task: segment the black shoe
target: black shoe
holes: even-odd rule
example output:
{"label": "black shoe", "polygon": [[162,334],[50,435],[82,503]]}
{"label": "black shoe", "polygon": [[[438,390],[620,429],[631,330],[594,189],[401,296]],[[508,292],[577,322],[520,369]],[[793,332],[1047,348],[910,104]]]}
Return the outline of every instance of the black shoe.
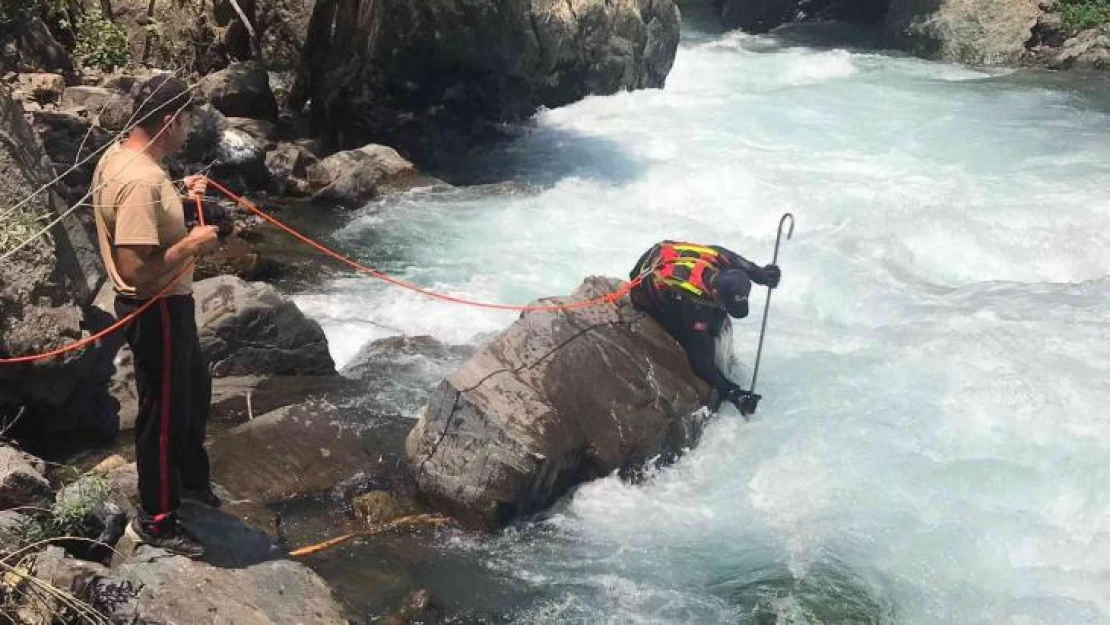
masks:
{"label": "black shoe", "polygon": [[173,554],[183,556],[194,560],[203,557],[205,553],[205,547],[182,526],[174,521],[166,522],[167,528],[156,533],[144,529],[138,519],[134,517],[128,525],[126,533],[131,535],[135,539],[150,546],[164,550]]}
{"label": "black shoe", "polygon": [[222,500],[218,497],[210,486],[205,488],[193,490],[187,489],[183,490],[181,496],[181,500],[194,502],[214,508],[220,508],[222,504]]}

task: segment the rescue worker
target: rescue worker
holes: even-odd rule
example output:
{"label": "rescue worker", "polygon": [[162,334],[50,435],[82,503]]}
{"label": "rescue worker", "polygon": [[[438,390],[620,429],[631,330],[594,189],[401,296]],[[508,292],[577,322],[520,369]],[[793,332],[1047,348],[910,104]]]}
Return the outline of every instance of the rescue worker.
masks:
{"label": "rescue worker", "polygon": [[[143,84],[134,99],[137,124],[123,140],[110,147],[98,162],[93,181],[93,205],[101,255],[116,292],[115,309],[120,319],[144,308],[126,329],[126,339],[133,353],[139,405],[135,432],[138,481],[141,507],[126,531],[143,542],[192,559],[204,555],[203,544],[178,522],[177,512],[181,499],[190,499],[215,507],[221,503],[211,488],[209,462],[204,444],[211,399],[211,384],[207,364],[199,345],[192,294],[192,261],[216,245],[218,228],[211,226],[186,227],[182,201],[163,163],[184,145],[192,123],[193,101],[186,83],[169,75],[160,75]],[[199,175],[184,179],[188,192],[203,196],[207,181]],[[149,302],[162,292],[164,296],[148,306]]]}
{"label": "rescue worker", "polygon": [[634,307],[649,314],[665,328],[684,348],[693,371],[718,391],[720,398],[735,405],[744,417],[754,414],[762,396],[745,391],[722,372],[716,362],[716,344],[728,315],[734,318],[745,318],[749,311],[748,301],[752,283],[774,288],[780,283],[781,271],[776,265],[758,266],[732,251],[722,247],[663,240],[643,254],[629,275],[633,280],[644,274],[644,279],[632,289],[631,297]]}

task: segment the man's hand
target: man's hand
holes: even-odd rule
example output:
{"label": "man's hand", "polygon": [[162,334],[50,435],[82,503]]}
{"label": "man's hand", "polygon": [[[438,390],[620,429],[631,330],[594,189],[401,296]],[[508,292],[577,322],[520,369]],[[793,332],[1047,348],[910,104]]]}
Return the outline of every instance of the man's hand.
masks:
{"label": "man's hand", "polygon": [[781,277],[781,269],[776,265],[771,264],[764,267],[762,271],[764,285],[772,289],[776,288],[779,284]]}
{"label": "man's hand", "polygon": [[183,178],[183,184],[190,197],[203,197],[206,192],[208,183],[207,177],[200,175],[191,175]]}
{"label": "man's hand", "polygon": [[747,417],[756,413],[758,404],[761,399],[761,395],[751,393],[736,387],[726,392],[725,399],[734,405],[740,411],[741,415]]}
{"label": "man's hand", "polygon": [[197,254],[205,252],[215,248],[218,244],[218,236],[219,228],[216,226],[197,226],[193,228],[182,242],[191,254]]}

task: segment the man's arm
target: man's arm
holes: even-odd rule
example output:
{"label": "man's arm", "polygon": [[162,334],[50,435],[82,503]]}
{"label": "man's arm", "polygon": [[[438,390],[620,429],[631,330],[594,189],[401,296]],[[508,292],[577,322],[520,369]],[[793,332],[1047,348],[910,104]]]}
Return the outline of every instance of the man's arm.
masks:
{"label": "man's arm", "polygon": [[683,335],[680,340],[686,352],[689,363],[695,374],[706,381],[724,397],[731,391],[740,387],[728,379],[717,365],[716,357],[717,341],[710,329],[714,327],[713,313],[704,307],[689,305],[683,316]]}
{"label": "man's arm", "polygon": [[727,259],[729,268],[738,268],[747,273],[751,280],[757,284],[774,288],[778,286],[781,273],[776,265],[759,266],[727,248],[715,245],[710,247]]}
{"label": "man's arm", "polygon": [[157,245],[121,245],[116,247],[116,263],[121,277],[129,284],[149,284],[167,275],[180,270],[188,260],[211,247],[217,240],[218,227],[213,226],[197,226],[183,239],[162,253]]}

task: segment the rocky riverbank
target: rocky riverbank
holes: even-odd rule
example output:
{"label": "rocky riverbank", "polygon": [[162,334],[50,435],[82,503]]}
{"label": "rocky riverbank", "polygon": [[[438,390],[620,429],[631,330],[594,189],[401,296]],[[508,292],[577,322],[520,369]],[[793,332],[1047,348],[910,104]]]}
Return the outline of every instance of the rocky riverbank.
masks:
{"label": "rocky riverbank", "polygon": [[976,65],[1020,66],[1089,71],[1110,69],[1110,5],[1099,0],[868,0],[849,2],[830,0],[687,0],[682,6],[703,5],[716,12],[724,26],[757,33],[766,32],[786,24],[804,22],[841,21],[868,25],[876,28],[875,46],[903,50],[925,58]]}
{"label": "rocky riverbank", "polygon": [[[174,71],[196,85],[196,123],[184,151],[167,163],[174,177],[201,172],[313,234],[324,237],[335,215],[390,193],[448,184],[414,166],[439,168],[458,160],[473,142],[500,135],[499,124],[524,120],[541,106],[558,106],[593,93],[662,86],[678,46],[678,11],[671,0],[631,0],[610,6],[581,0],[557,8],[526,0],[481,6],[461,17],[441,2],[418,14],[409,3],[379,3],[371,13],[350,14],[355,3],[269,1],[154,3],[114,0],[59,9],[44,3],[0,11],[0,128],[6,181],[0,186],[5,261],[0,269],[0,358],[41,353],[80,340],[112,323],[88,210],[82,210],[99,153],[133,124],[131,96],[136,85],[158,71]],[[111,622],[184,621],[242,623],[347,622],[373,613],[400,622],[423,621],[435,603],[401,558],[377,572],[390,583],[335,594],[321,576],[289,558],[289,549],[346,532],[398,535],[409,553],[435,551],[433,537],[444,519],[429,516],[403,447],[412,426],[388,391],[394,375],[428,376],[429,388],[460,364],[470,351],[421,339],[388,340],[371,345],[339,376],[320,328],[269,285],[244,279],[285,284],[318,280],[320,269],[256,218],[232,209],[231,233],[202,265],[195,288],[198,326],[216,380],[209,442],[214,478],[228,504],[220,512],[188,506],[184,518],[213,554],[200,564],[121,541],[123,523],[134,511],[136,488],[129,438],[137,405],[129,356],[117,334],[52,360],[0,368],[0,422],[4,473],[0,476],[1,556],[13,568],[0,586],[0,610],[25,623],[75,619]],[[336,16],[352,17],[336,32],[320,29]],[[381,31],[397,38],[387,45],[366,46]],[[409,371],[415,360],[437,363],[431,370]],[[233,209],[233,203],[213,193],[206,201]],[[405,396],[407,414],[425,399]]]}

